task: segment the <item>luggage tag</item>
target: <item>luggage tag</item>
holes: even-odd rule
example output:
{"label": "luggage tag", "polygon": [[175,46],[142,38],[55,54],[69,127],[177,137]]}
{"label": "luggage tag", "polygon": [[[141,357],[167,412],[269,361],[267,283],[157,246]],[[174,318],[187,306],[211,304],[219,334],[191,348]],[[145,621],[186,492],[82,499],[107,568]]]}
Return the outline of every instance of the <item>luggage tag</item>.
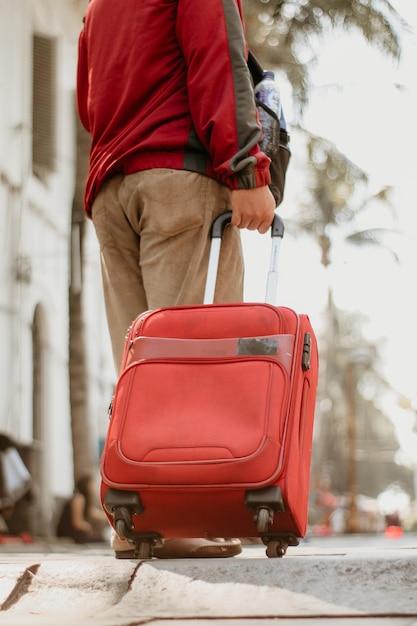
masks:
{"label": "luggage tag", "polygon": [[252,337],[248,338],[238,338],[237,353],[239,355],[264,355],[277,356],[278,354],[279,339],[276,337]]}

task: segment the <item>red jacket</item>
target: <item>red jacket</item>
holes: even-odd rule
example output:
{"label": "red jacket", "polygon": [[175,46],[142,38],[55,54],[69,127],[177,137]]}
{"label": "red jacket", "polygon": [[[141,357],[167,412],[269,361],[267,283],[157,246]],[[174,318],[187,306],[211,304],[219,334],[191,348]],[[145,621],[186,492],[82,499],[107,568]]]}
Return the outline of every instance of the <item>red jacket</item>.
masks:
{"label": "red jacket", "polygon": [[92,204],[104,180],[115,173],[127,174],[152,168],[186,169],[210,176],[234,189],[259,187],[270,183],[269,160],[257,147],[261,132],[256,112],[250,78],[246,63],[247,46],[244,37],[240,0],[91,0],[79,40],[77,87],[77,103],[81,121],[92,137],[89,172],[85,197],[86,211],[90,214]]}

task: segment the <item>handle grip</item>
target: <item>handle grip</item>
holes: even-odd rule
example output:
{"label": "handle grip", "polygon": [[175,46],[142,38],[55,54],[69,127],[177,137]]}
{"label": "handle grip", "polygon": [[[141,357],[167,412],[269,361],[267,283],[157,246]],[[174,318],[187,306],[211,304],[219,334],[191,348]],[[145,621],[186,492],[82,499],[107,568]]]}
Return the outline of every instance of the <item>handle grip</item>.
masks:
{"label": "handle grip", "polygon": [[[231,223],[232,211],[227,211],[215,219],[212,225],[210,234],[211,238],[211,245],[208,270],[203,304],[208,304],[213,303],[215,290],[221,243],[226,226]],[[278,276],[277,271],[280,246],[284,233],[284,223],[281,217],[275,213],[271,226],[272,248],[270,265],[267,282],[265,302],[274,304],[277,290],[277,280]]]}
{"label": "handle grip", "polygon": [[[232,215],[232,211],[227,211],[215,219],[212,225],[211,230],[211,239],[218,238],[222,239],[226,226],[230,223]],[[275,213],[271,227],[271,237],[278,237],[283,238],[284,232],[284,223],[282,219],[279,215]]]}

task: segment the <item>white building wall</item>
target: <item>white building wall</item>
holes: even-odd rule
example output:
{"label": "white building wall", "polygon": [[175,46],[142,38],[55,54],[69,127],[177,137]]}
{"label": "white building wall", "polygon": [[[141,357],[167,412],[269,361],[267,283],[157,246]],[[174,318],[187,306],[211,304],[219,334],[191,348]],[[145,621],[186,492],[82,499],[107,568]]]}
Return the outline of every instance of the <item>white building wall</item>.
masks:
{"label": "white building wall", "polygon": [[1,283],[3,287],[0,291],[0,343],[3,347],[0,359],[0,383],[3,387],[0,402],[0,429],[18,436],[20,425],[14,417],[20,411],[18,398],[21,386],[18,363],[14,353],[20,341],[20,331],[18,321],[18,309],[21,290],[14,279],[17,253],[20,246],[20,232],[19,225],[21,221],[23,192],[25,175],[22,154],[27,129],[24,125],[27,117],[24,112],[22,77],[25,54],[24,33],[27,28],[24,7],[24,2],[18,0],[13,7],[3,0],[1,4],[0,39],[2,50],[0,57],[0,157],[1,203],[0,212],[2,240],[2,254],[0,268]]}
{"label": "white building wall", "polygon": [[[74,99],[78,37],[88,0],[0,0],[0,282],[0,432],[10,435],[20,444],[33,449],[43,457],[42,468],[36,470],[35,490],[44,510],[52,511],[55,497],[69,495],[73,487],[73,476],[68,371],[68,301],[71,211],[74,189],[75,161],[75,104]],[[88,246],[86,270],[86,333],[91,374],[90,416],[98,463],[99,440],[104,438],[107,427],[107,408],[111,398],[114,376],[102,299],[98,253],[91,224],[88,224]],[[55,171],[41,180],[32,174],[32,41],[34,33],[57,38],[57,159]],[[32,347],[35,310],[40,312],[43,362],[41,404],[41,441],[35,441],[33,404],[34,375]],[[50,513],[45,513],[44,527],[50,523]]]}

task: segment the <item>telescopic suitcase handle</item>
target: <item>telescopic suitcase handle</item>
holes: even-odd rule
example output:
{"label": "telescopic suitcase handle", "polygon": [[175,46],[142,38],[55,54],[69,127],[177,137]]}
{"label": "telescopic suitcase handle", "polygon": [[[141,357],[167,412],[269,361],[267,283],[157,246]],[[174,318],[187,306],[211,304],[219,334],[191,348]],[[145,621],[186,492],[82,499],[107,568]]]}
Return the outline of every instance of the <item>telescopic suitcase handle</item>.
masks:
{"label": "telescopic suitcase handle", "polygon": [[[204,300],[204,304],[210,304],[214,302],[214,296],[219,260],[221,243],[226,226],[230,224],[232,212],[228,211],[219,216],[213,223],[211,229],[211,244],[209,261]],[[271,304],[275,305],[278,281],[278,262],[281,242],[284,234],[284,223],[281,217],[275,213],[271,228],[272,246],[270,264],[267,280],[265,302]]]}

